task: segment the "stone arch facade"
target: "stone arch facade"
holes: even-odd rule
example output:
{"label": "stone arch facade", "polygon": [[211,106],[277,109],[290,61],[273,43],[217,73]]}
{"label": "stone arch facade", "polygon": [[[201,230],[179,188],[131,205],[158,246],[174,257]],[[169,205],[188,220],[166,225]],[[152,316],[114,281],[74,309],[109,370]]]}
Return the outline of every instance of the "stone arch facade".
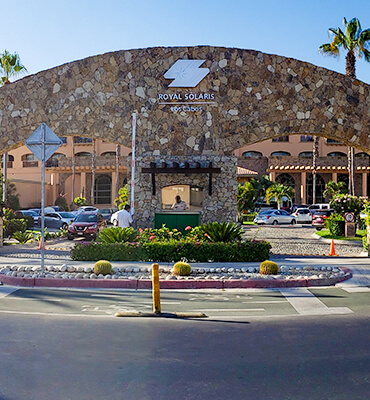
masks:
{"label": "stone arch facade", "polygon": [[[136,162],[136,217],[139,226],[151,225],[160,203],[152,194],[151,180],[141,171],[152,163],[174,162],[180,164],[200,162],[220,169],[220,173],[213,175],[213,194],[204,199],[203,221],[218,220],[234,220],[236,216],[236,158],[232,153],[236,148],[282,135],[299,134],[312,134],[338,140],[366,152],[370,152],[370,86],[337,73],[297,60],[250,50],[204,46],[194,47],[153,48],[112,52],[69,63],[25,78],[0,88],[0,147],[3,152],[21,145],[43,121],[60,136],[82,136],[114,142],[131,147],[132,112],[137,113]],[[171,67],[179,66],[178,60],[202,60],[201,65],[191,62],[188,66],[191,70],[180,68],[173,74]],[[158,179],[159,185],[167,184],[168,179],[174,180],[174,176],[164,174]],[[184,76],[187,87],[177,84]],[[199,80],[199,67],[209,69],[202,70],[203,78]],[[176,176],[180,183],[186,174]],[[199,179],[208,180],[203,174]]]}

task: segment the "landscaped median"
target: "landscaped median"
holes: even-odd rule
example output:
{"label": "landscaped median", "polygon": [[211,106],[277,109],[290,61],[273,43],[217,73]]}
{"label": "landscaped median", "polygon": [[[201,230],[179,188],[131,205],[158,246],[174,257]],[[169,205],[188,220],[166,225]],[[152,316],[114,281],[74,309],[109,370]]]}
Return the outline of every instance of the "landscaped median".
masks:
{"label": "landscaped median", "polygon": [[[330,286],[348,279],[352,277],[352,273],[347,267],[314,267],[310,266],[302,267],[292,267],[281,265],[276,275],[264,275],[259,273],[259,267],[245,265],[232,267],[217,263],[205,268],[192,265],[191,275],[185,276],[178,276],[173,274],[173,268],[168,266],[159,266],[160,289],[193,289],[216,288],[220,289],[233,288],[274,288],[291,287]],[[14,266],[0,266],[0,281],[7,285],[34,287],[106,288],[150,289],[152,284],[151,279],[152,268],[148,266],[135,266],[113,267],[111,275],[96,275],[92,266],[76,266],[63,264],[45,267],[45,272],[41,275],[41,267]]]}

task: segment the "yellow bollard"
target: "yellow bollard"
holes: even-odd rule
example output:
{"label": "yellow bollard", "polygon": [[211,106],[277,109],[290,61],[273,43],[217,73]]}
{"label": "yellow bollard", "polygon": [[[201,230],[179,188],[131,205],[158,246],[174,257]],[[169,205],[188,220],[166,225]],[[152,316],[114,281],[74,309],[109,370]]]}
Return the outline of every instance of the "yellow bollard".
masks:
{"label": "yellow bollard", "polygon": [[152,264],[152,286],[153,306],[153,312],[157,314],[161,313],[160,296],[159,275],[159,266],[157,263],[153,263],[155,264]]}

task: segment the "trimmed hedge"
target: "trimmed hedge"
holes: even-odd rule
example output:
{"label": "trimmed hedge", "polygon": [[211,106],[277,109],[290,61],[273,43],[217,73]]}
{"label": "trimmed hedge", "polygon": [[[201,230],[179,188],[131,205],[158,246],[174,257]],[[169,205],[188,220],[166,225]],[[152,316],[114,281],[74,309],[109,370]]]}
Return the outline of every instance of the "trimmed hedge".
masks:
{"label": "trimmed hedge", "polygon": [[215,243],[197,242],[195,243],[178,241],[146,243],[142,244],[136,243],[123,243],[105,244],[93,242],[78,244],[71,250],[71,258],[76,261],[95,261],[103,259],[111,261],[131,261],[176,262],[184,258],[191,262],[244,262],[263,261],[269,258],[269,252],[271,247],[270,243],[262,241],[249,240],[241,243]]}

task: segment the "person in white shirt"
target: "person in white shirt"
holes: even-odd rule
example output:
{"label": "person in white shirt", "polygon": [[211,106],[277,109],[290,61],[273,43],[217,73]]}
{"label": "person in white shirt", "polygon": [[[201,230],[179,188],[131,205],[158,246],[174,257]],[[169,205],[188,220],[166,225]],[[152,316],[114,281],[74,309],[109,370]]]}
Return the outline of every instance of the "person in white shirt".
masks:
{"label": "person in white shirt", "polygon": [[119,227],[130,227],[133,222],[132,215],[131,217],[130,210],[131,209],[130,205],[126,204],[123,210],[118,211],[117,214],[117,222]]}
{"label": "person in white shirt", "polygon": [[179,195],[177,195],[175,199],[175,203],[173,204],[171,208],[174,210],[181,211],[186,210],[188,208],[186,203],[183,201]]}

